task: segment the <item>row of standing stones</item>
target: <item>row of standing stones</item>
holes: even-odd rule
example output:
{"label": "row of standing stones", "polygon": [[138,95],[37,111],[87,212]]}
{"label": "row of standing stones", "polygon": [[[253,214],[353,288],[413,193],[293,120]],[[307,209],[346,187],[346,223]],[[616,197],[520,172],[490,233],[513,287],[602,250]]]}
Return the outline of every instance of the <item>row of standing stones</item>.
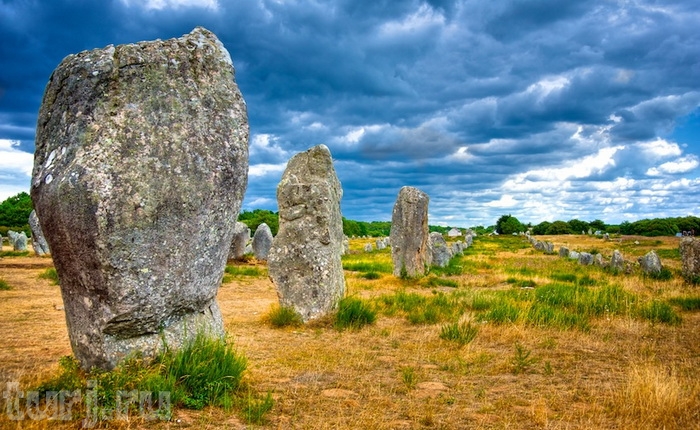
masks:
{"label": "row of standing stones", "polygon": [[[175,349],[203,330],[214,336],[224,336],[223,320],[215,297],[228,259],[245,251],[251,230],[237,220],[247,183],[249,130],[246,104],[238,88],[230,55],[212,32],[200,27],[179,38],[108,47],[67,56],[54,71],[47,85],[38,118],[31,195],[42,230],[58,273],[72,350],[84,368],[98,367],[110,369],[134,351],[152,357],[166,344]],[[282,306],[292,307],[306,322],[334,310],[346,291],[341,256],[347,246],[340,209],[342,192],[328,148],[321,144],[291,158],[277,188],[279,231],[274,239],[267,225],[258,227],[251,243],[257,258],[266,260]],[[390,240],[395,276],[423,276],[433,261],[439,265],[469,246],[471,238],[448,249],[442,237],[428,234],[428,195],[413,187],[402,187],[393,210]]]}
{"label": "row of standing stones", "polygon": [[[606,260],[603,255],[599,253],[593,254],[586,252],[573,251],[562,245],[557,252],[559,257],[572,259],[585,266],[594,265],[626,273],[632,273],[638,267],[644,274],[653,275],[661,273],[663,269],[663,265],[657,253],[653,250],[638,258],[636,262],[624,259],[622,252],[616,249],[612,253],[610,260]],[[679,252],[681,256],[682,268],[681,272],[684,278],[696,281],[700,275],[700,240],[690,236],[681,236],[679,243]],[[547,241],[541,241],[528,234],[528,240],[535,249],[550,254],[555,254],[554,243]]]}

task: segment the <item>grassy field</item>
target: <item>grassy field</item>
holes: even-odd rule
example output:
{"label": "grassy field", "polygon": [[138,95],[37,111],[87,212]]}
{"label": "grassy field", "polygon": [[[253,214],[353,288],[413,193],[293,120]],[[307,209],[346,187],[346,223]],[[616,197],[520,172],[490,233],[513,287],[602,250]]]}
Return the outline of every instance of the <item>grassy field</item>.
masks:
{"label": "grassy field", "polygon": [[[362,252],[369,239],[351,240],[351,253],[343,257],[349,299],[343,305],[344,318],[362,315],[365,325],[339,324],[335,317],[305,325],[275,322],[277,296],[263,263],[252,261],[229,264],[218,298],[228,332],[236,350],[248,360],[242,383],[257,398],[272,398],[271,409],[253,425],[239,407],[209,407],[199,410],[176,408],[170,421],[145,422],[137,417],[95,424],[99,428],[118,428],[423,429],[559,429],[617,429],[700,428],[700,286],[686,285],[680,275],[679,238],[622,237],[608,241],[588,236],[537,237],[577,251],[602,253],[608,260],[616,248],[632,261],[654,248],[673,277],[663,280],[637,274],[618,274],[534,250],[523,237],[477,237],[463,257],[421,279],[403,280],[391,276],[391,250]],[[0,262],[0,389],[15,380],[28,390],[57,375],[60,358],[71,354],[59,288],[55,283],[50,258],[7,255]],[[5,411],[5,399],[0,397],[0,428],[80,428],[80,421],[11,421]]]}

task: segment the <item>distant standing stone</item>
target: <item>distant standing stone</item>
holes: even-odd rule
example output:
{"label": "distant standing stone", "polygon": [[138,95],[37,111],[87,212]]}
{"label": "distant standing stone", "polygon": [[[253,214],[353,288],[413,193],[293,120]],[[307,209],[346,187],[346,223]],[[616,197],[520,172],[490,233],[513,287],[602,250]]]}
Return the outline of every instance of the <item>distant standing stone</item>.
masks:
{"label": "distant standing stone", "polygon": [[569,255],[569,250],[567,247],[563,246],[561,246],[558,253],[559,257],[563,258],[567,258]]}
{"label": "distant standing stone", "polygon": [[386,248],[386,246],[384,240],[380,238],[376,240],[376,244],[377,250],[381,250]]}
{"label": "distant standing stone", "polygon": [[267,260],[268,256],[273,240],[273,236],[270,227],[265,223],[261,223],[257,228],[253,236],[252,247],[255,258],[259,260]]}
{"label": "distant standing stone", "polygon": [[237,221],[234,227],[234,232],[228,256],[228,259],[231,260],[241,259],[245,254],[246,246],[251,238],[250,232],[250,228],[243,222]]}
{"label": "distant standing stone", "polygon": [[13,249],[16,251],[27,251],[27,243],[28,239],[25,232],[23,231],[15,235],[13,242]]}
{"label": "distant standing stone", "polygon": [[437,232],[431,232],[429,236],[430,242],[430,246],[432,253],[432,265],[440,267],[446,267],[451,259],[453,254],[451,249],[444,238],[441,233]]}
{"label": "distant standing stone", "polygon": [[371,252],[373,251],[373,247],[372,243],[366,243],[364,246],[364,251],[367,252]]}
{"label": "distant standing stone", "polygon": [[614,250],[611,259],[610,263],[610,267],[614,270],[616,270],[620,271],[625,269],[625,262],[622,253],[618,250]]}
{"label": "distant standing stone", "polygon": [[279,231],[273,242],[268,264],[270,276],[277,289],[281,306],[293,308],[306,321],[321,317],[334,310],[345,293],[345,281],[341,258],[344,237],[340,207],[342,188],[335,171],[330,151],[325,145],[318,145],[304,152],[296,154],[289,161],[277,189],[277,196],[279,212]]}
{"label": "distant standing stone", "polygon": [[682,263],[682,274],[687,279],[695,282],[700,281],[700,239],[693,237],[683,237],[680,241],[679,247]]}
{"label": "distant standing stone", "polygon": [[42,230],[35,210],[31,211],[28,221],[32,234],[32,246],[34,250],[36,255],[40,256],[45,255],[50,253],[49,247],[47,243]]}
{"label": "distant standing stone", "polygon": [[589,253],[585,252],[581,252],[578,256],[578,260],[579,264],[584,265],[592,265],[593,263],[593,255]]}
{"label": "distant standing stone", "polygon": [[423,276],[431,264],[431,253],[429,244],[428,213],[429,198],[427,194],[413,187],[404,186],[399,192],[393,209],[391,230],[390,237],[392,249],[393,274],[398,277],[405,276],[412,277]]}
{"label": "distant standing stone", "polygon": [[642,257],[639,257],[638,261],[642,270],[646,274],[656,274],[660,273],[662,269],[662,265],[660,259],[654,250],[652,250]]}
{"label": "distant standing stone", "polygon": [[107,47],[67,56],[53,73],[46,88],[38,119],[31,195],[59,275],[72,349],[84,368],[112,368],[127,355],[138,352],[149,358],[166,343],[175,350],[202,330],[217,337],[224,334],[221,314],[216,299],[247,181],[249,129],[245,102],[236,84],[231,57],[216,36],[200,26],[181,38]]}

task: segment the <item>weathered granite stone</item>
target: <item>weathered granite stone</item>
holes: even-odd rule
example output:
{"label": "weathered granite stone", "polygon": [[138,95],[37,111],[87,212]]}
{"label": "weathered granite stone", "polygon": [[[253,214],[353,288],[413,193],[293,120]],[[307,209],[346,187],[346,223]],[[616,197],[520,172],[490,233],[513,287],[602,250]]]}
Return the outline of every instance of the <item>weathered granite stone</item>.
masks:
{"label": "weathered granite stone", "polygon": [[612,255],[610,263],[610,268],[614,270],[620,270],[618,271],[624,270],[625,266],[625,262],[622,253],[618,250],[614,250],[612,254]]}
{"label": "weathered granite stone", "polygon": [[681,238],[679,245],[679,249],[682,263],[682,273],[685,279],[695,282],[700,281],[700,239],[686,236]]}
{"label": "weathered granite stone", "polygon": [[240,259],[244,256],[247,243],[248,243],[251,238],[251,232],[249,227],[245,223],[237,221],[234,226],[234,232],[229,251],[228,258],[229,260],[233,260]]}
{"label": "weathered granite stone", "polygon": [[561,246],[558,252],[559,257],[566,258],[569,256],[569,250],[567,247],[563,246]]}
{"label": "weathered granite stone", "polygon": [[350,252],[349,239],[347,236],[344,236],[343,241],[343,245],[342,254],[344,255],[349,253]]}
{"label": "weathered granite stone", "polygon": [[268,265],[270,276],[277,289],[281,306],[292,307],[306,321],[322,317],[336,308],[339,301],[345,294],[345,281],[341,258],[344,239],[340,206],[342,188],[335,171],[330,151],[325,145],[319,145],[290,158],[277,189],[277,196],[279,212],[279,233],[275,238],[270,252]]}
{"label": "weathered granite stone", "polygon": [[600,267],[605,267],[606,265],[605,261],[602,255],[598,253],[593,256],[593,264]]}
{"label": "weathered granite stone", "polygon": [[645,255],[639,258],[638,261],[642,270],[646,274],[656,274],[660,273],[662,269],[662,265],[660,259],[654,250],[652,250]]}
{"label": "weathered granite stone", "polygon": [[541,241],[536,240],[533,245],[534,248],[539,251],[545,251],[545,243]]}
{"label": "weathered granite stone", "polygon": [[463,255],[464,250],[465,246],[464,242],[460,241],[456,241],[451,244],[451,248],[453,256],[459,255]]}
{"label": "weathered granite stone", "polygon": [[579,264],[584,265],[592,265],[593,263],[593,255],[589,253],[585,252],[581,252],[578,256],[578,260]]}
{"label": "weathered granite stone", "polygon": [[15,251],[27,251],[27,245],[28,239],[25,232],[23,231],[18,233],[14,236],[14,237],[12,241],[13,249]]}
{"label": "weathered granite stone", "polygon": [[366,243],[363,248],[365,252],[372,252],[374,248],[372,244],[373,243]]}
{"label": "weathered granite stone", "polygon": [[574,260],[578,260],[580,256],[580,254],[576,251],[570,251],[569,254],[569,258]]}
{"label": "weathered granite stone", "polygon": [[554,252],[554,245],[552,242],[546,241],[544,243],[543,241],[544,251],[547,254],[553,254]]}
{"label": "weathered granite stone", "polygon": [[216,299],[247,181],[249,131],[245,103],[234,79],[234,69],[229,54],[214,34],[200,27],[179,38],[95,49],[66,57],[53,73],[46,88],[38,119],[31,195],[59,275],[72,349],[84,368],[110,368],[135,350],[151,356],[166,343],[175,349],[202,329],[218,336],[224,334],[221,315]]}
{"label": "weathered granite stone", "polygon": [[250,255],[254,253],[253,250],[252,243],[249,242],[246,246],[245,249],[244,254],[246,255]]}
{"label": "weathered granite stone", "polygon": [[268,260],[268,255],[273,242],[273,236],[270,227],[265,223],[261,223],[257,228],[253,236],[252,245],[253,253],[256,259],[261,260]]}
{"label": "weathered granite stone", "polygon": [[32,246],[36,255],[40,256],[45,255],[50,253],[49,247],[47,242],[41,229],[40,223],[35,210],[31,211],[28,221],[32,234]]}
{"label": "weathered granite stone", "polygon": [[413,187],[403,186],[399,192],[393,209],[391,231],[390,236],[392,248],[393,274],[398,277],[415,277],[424,275],[431,264],[431,254],[429,242],[428,213],[429,198],[427,194]]}
{"label": "weathered granite stone", "polygon": [[477,236],[476,235],[476,233],[472,234],[465,235],[465,244],[466,248],[470,247],[473,243],[473,237]]}
{"label": "weathered granite stone", "polygon": [[429,234],[430,248],[432,252],[432,265],[440,267],[446,267],[453,255],[452,250],[448,245],[441,233],[437,232],[432,232]]}
{"label": "weathered granite stone", "polygon": [[386,248],[386,246],[384,240],[380,238],[376,240],[376,244],[377,250],[381,250]]}

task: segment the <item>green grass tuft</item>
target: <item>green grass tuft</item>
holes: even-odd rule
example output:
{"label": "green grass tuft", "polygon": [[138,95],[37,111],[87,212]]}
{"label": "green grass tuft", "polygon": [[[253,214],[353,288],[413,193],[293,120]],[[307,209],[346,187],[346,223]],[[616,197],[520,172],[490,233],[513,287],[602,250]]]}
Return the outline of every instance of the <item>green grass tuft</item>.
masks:
{"label": "green grass tuft", "polygon": [[346,297],[341,300],[338,305],[338,310],[335,317],[335,327],[340,330],[347,329],[359,329],[366,325],[370,325],[374,323],[376,319],[376,312],[362,300],[354,297]]}
{"label": "green grass tuft", "polygon": [[652,301],[643,306],[639,309],[639,313],[642,318],[649,320],[652,324],[659,323],[663,323],[671,325],[677,325],[681,323],[682,319],[673,309],[668,303],[655,300]]}
{"label": "green grass tuft", "polygon": [[300,315],[291,307],[277,306],[270,311],[267,316],[272,326],[279,328],[286,327],[294,327],[303,325],[303,321]]}
{"label": "green grass tuft", "polygon": [[246,276],[253,277],[261,277],[266,276],[266,270],[255,266],[241,266],[227,265],[225,269],[225,273],[233,276],[234,277]]}
{"label": "green grass tuft", "polygon": [[669,299],[669,303],[676,306],[680,307],[683,311],[695,311],[700,310],[700,296],[692,296],[688,297],[676,297]]}
{"label": "green grass tuft", "polygon": [[55,268],[51,267],[52,268],[48,268],[38,276],[41,279],[45,279],[51,281],[52,285],[59,285],[59,280],[57,272]]}
{"label": "green grass tuft", "polygon": [[11,290],[11,286],[5,280],[0,278],[0,291],[7,290]]}
{"label": "green grass tuft", "polygon": [[471,322],[456,322],[445,325],[441,328],[439,336],[441,339],[455,342],[461,345],[465,345],[473,341],[478,333],[479,330],[477,326],[471,324]]}
{"label": "green grass tuft", "polygon": [[361,275],[359,276],[365,279],[372,280],[374,280],[378,279],[382,276],[379,273],[372,271],[364,273],[359,274]]}

